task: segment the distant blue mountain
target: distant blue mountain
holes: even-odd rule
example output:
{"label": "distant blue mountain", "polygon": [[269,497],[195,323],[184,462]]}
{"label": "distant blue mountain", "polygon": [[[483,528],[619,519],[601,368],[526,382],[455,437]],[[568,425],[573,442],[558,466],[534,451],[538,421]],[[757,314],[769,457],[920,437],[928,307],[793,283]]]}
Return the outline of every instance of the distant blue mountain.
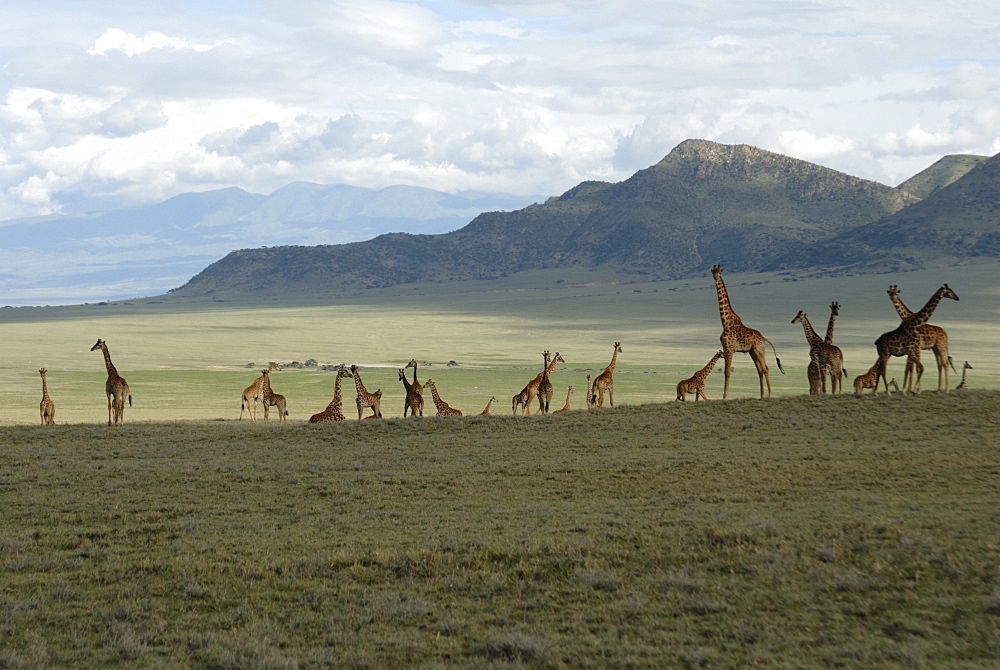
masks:
{"label": "distant blue mountain", "polygon": [[385,233],[439,234],[462,228],[481,212],[517,210],[543,197],[471,192],[450,194],[420,187],[395,186],[379,189],[295,182],[265,196],[234,188],[182,194],[156,204],[94,214],[57,215],[1,221],[5,246],[0,250],[0,305],[76,303],[160,294],[181,285],[208,265],[236,249],[264,246],[338,244],[366,240]]}

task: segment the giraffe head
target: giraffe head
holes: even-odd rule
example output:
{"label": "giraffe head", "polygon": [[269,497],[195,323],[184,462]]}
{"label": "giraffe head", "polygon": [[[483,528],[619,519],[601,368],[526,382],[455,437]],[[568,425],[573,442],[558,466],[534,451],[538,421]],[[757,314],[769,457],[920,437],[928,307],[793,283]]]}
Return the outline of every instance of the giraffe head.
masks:
{"label": "giraffe head", "polygon": [[720,349],[716,353],[712,361],[716,361],[720,359],[724,358],[724,351]]}
{"label": "giraffe head", "polygon": [[338,378],[345,378],[354,376],[353,372],[349,369],[345,367],[340,367],[338,371]]}
{"label": "giraffe head", "polygon": [[801,323],[803,319],[807,317],[806,313],[800,310],[799,310],[795,317],[791,321],[792,324]]}
{"label": "giraffe head", "polygon": [[102,348],[102,346],[106,346],[106,343],[99,338],[96,343],[90,350],[90,351],[94,351]]}
{"label": "giraffe head", "polygon": [[969,369],[973,369],[973,366],[970,365],[968,361],[965,361],[963,368],[963,370]]}
{"label": "giraffe head", "polygon": [[415,359],[411,359],[411,361],[407,363],[404,367],[404,369],[412,368],[416,369],[418,364]]}
{"label": "giraffe head", "polygon": [[840,303],[835,301],[830,304],[831,316],[839,316]]}
{"label": "giraffe head", "polygon": [[269,372],[278,371],[282,371],[282,367],[278,363],[274,362],[270,362],[267,368]]}
{"label": "giraffe head", "polygon": [[959,302],[959,298],[955,292],[945,283],[940,289],[942,298],[949,298]]}
{"label": "giraffe head", "polygon": [[407,381],[406,379],[405,372],[405,368],[401,368],[399,369],[398,370],[398,375],[399,381],[403,382]]}
{"label": "giraffe head", "polygon": [[898,296],[900,290],[897,285],[890,285],[887,290],[887,294],[891,297]]}
{"label": "giraffe head", "polygon": [[562,357],[559,352],[556,352],[554,357],[552,358],[550,362],[561,363],[565,363],[565,361]]}
{"label": "giraffe head", "polygon": [[713,265],[711,269],[711,273],[714,279],[717,281],[719,280],[722,274],[723,270],[722,266],[718,265]]}
{"label": "giraffe head", "polygon": [[[44,377],[47,372],[47,369],[43,367],[39,369],[39,372],[40,376]],[[965,364],[968,366],[968,363]]]}
{"label": "giraffe head", "polygon": [[621,343],[619,342],[615,342],[614,345],[614,349],[616,353],[622,353],[623,351],[621,347]]}

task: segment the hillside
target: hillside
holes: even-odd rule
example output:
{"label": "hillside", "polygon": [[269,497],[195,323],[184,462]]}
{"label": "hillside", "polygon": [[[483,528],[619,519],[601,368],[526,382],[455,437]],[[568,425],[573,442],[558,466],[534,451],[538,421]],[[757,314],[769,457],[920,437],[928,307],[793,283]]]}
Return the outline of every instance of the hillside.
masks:
{"label": "hillside", "polygon": [[232,188],[179,195],[159,203],[100,213],[72,213],[0,222],[5,244],[0,249],[0,293],[9,303],[72,302],[160,294],[180,284],[235,248],[282,244],[338,244],[369,239],[388,232],[442,233],[460,228],[482,211],[515,209],[542,198],[470,192],[452,194],[405,185],[378,189],[296,182],[265,195]]}
{"label": "hillside", "polygon": [[960,179],[933,192],[923,200],[878,221],[856,227],[834,237],[820,249],[815,249],[794,258],[785,256],[781,261],[792,267],[807,267],[827,262],[861,271],[903,270],[946,265],[1000,257],[1000,154],[979,163]]}
{"label": "hillside", "polygon": [[198,295],[218,291],[386,287],[420,280],[443,281],[493,278],[526,270],[559,267],[584,268],[619,276],[637,276],[650,279],[683,277],[703,272],[708,265],[719,262],[737,272],[768,267],[790,252],[812,249],[821,241],[890,215],[918,201],[908,193],[809,163],[745,145],[732,146],[691,139],[679,145],[660,162],[617,184],[586,182],[546,202],[515,211],[483,213],[462,229],[442,235],[385,235],[366,242],[334,246],[283,247],[234,251],[176,290],[182,295]]}
{"label": "hillside", "polygon": [[926,169],[899,184],[898,188],[918,198],[923,199],[939,189],[949,185],[964,176],[979,163],[990,158],[987,156],[959,154],[944,156]]}

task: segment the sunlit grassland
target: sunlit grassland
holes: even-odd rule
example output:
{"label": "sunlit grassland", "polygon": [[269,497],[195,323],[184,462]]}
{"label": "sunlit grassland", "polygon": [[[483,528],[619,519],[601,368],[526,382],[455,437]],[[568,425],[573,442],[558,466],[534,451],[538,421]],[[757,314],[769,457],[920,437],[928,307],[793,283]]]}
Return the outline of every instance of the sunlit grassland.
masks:
{"label": "sunlit grassland", "polygon": [[[316,360],[321,363],[359,365],[368,390],[382,389],[386,416],[401,416],[404,395],[395,370],[414,357],[421,363],[420,379],[434,378],[445,401],[467,413],[479,413],[491,396],[497,396],[496,411],[509,411],[510,400],[541,367],[541,350],[559,351],[567,361],[554,375],[555,406],[563,406],[567,385],[574,385],[574,407],[582,407],[587,374],[597,375],[609,361],[613,342],[623,342],[616,374],[616,403],[635,404],[672,400],[676,383],[701,368],[718,348],[721,329],[712,278],[642,284],[590,285],[602,278],[589,273],[551,271],[495,282],[422,286],[340,295],[250,296],[178,300],[140,299],[105,305],[0,310],[0,323],[5,341],[0,364],[7,383],[0,397],[0,424],[35,422],[40,394],[39,366],[47,366],[50,392],[57,405],[57,421],[106,421],[102,355],[88,350],[98,337],[108,340],[117,369],[130,383],[135,407],[126,410],[126,421],[238,418],[240,393],[265,363]],[[811,279],[786,274],[725,276],[733,305],[746,324],[763,332],[774,344],[788,374],[781,375],[768,348],[772,387],[776,396],[804,394],[807,349],[801,326],[789,323],[799,309],[806,310],[817,329],[824,332],[831,300],[843,303],[834,341],[844,350],[849,377],[846,386],[875,362],[874,338],[899,324],[884,289],[895,282],[911,309],[918,309],[941,283],[950,283],[962,300],[942,303],[932,320],[949,331],[952,354],[959,369],[966,359],[975,367],[969,381],[977,388],[1000,388],[1000,364],[992,354],[1000,321],[1000,266],[991,264],[900,274]],[[273,387],[288,398],[291,420],[300,421],[327,405],[333,393],[333,373],[312,369],[288,369],[274,376]],[[732,394],[738,397],[757,397],[758,379],[748,356],[736,355]],[[932,355],[926,351],[924,388],[937,388]],[[723,376],[716,371],[708,381],[709,397],[721,397]],[[889,374],[902,381],[902,359],[893,359]],[[354,389],[345,385],[345,408],[353,410]]]}
{"label": "sunlit grassland", "polygon": [[5,427],[0,465],[0,667],[517,667],[996,667],[1000,660],[1000,524],[997,483],[1000,479],[1000,391],[977,391],[888,398],[800,397],[693,404],[665,403],[526,418],[504,416],[284,426],[214,421],[147,421],[114,428],[92,424]]}

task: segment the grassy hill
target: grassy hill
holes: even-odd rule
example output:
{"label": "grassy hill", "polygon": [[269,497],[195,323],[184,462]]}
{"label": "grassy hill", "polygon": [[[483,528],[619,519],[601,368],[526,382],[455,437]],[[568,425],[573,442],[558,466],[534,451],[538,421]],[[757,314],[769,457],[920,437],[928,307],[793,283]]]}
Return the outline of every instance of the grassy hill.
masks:
{"label": "grassy hill", "polygon": [[878,221],[862,225],[835,236],[820,249],[813,249],[794,258],[787,256],[782,260],[791,267],[806,267],[824,262],[847,266],[857,271],[870,270],[878,271],[915,269],[920,267],[943,266],[1000,258],[1000,155],[979,162],[963,176],[950,184],[934,191],[924,199]]}
{"label": "grassy hill", "polygon": [[979,163],[990,158],[986,156],[963,154],[957,154],[943,157],[926,169],[901,183],[896,187],[921,199],[961,178]]}
{"label": "grassy hill", "polygon": [[659,163],[616,185],[588,181],[548,201],[513,212],[483,213],[462,229],[443,235],[385,235],[366,242],[339,246],[283,247],[236,251],[201,272],[176,291],[182,295],[206,295],[213,291],[308,290],[321,287],[378,288],[419,281],[445,281],[489,279],[524,271],[552,268],[590,268],[620,277],[662,279],[689,276],[718,261],[735,271],[753,271],[773,265],[782,255],[812,248],[825,239],[879,219],[917,201],[905,192],[795,159],[743,145],[733,147],[693,139],[681,144]]}
{"label": "grassy hill", "polygon": [[221,421],[151,422],[114,429],[93,425],[3,428],[0,540],[1,667],[188,667],[221,668],[364,667],[893,667],[988,668],[1000,664],[1000,585],[997,580],[996,445],[1000,440],[1000,391],[871,399],[798,397],[765,402],[675,403],[524,418],[505,416],[278,426]]}

